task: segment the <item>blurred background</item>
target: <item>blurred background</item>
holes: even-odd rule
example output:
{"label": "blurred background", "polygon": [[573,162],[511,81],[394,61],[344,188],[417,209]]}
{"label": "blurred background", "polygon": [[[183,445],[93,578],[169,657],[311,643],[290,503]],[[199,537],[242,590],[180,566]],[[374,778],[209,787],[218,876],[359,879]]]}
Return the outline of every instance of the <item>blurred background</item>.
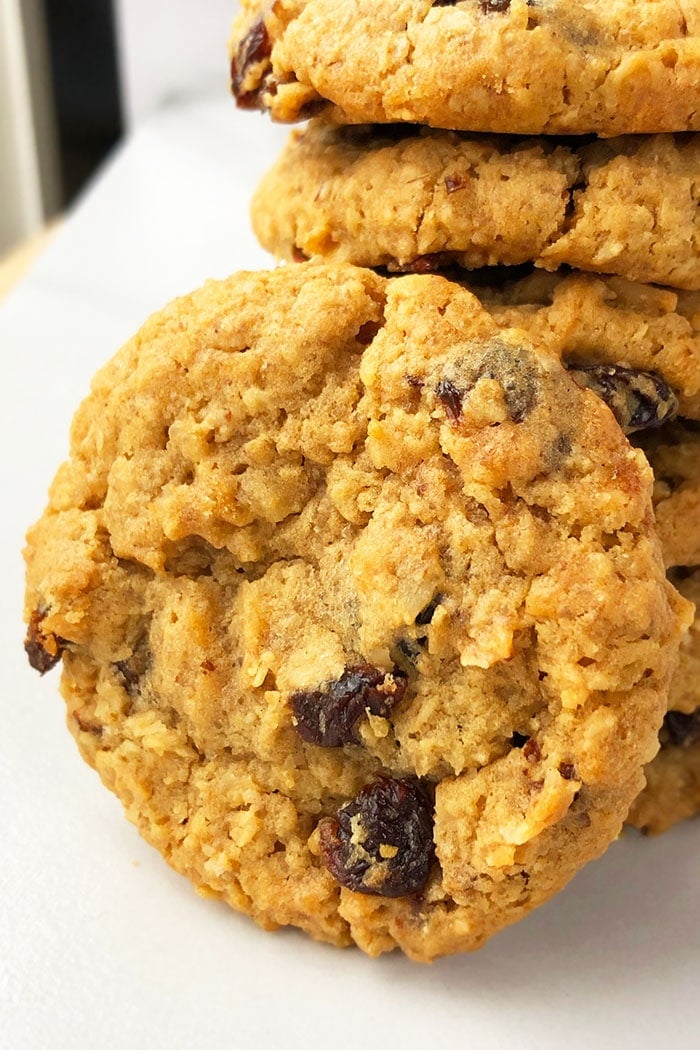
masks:
{"label": "blurred background", "polygon": [[227,90],[228,68],[225,43],[236,6],[235,0],[0,0],[0,261],[41,235],[53,218],[63,212],[123,137],[155,110],[185,97]]}

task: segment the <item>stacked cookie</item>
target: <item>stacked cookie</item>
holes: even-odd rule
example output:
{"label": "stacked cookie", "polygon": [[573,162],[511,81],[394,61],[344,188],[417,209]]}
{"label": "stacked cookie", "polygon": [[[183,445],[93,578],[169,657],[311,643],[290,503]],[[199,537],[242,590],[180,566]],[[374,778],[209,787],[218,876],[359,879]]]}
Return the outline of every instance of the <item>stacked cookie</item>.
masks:
{"label": "stacked cookie", "polygon": [[[347,262],[388,272],[445,273],[473,291],[498,323],[523,328],[607,400],[628,434],[662,426],[652,439],[632,437],[646,450],[656,475],[655,504],[666,563],[678,587],[694,602],[700,583],[700,504],[693,460],[700,450],[692,425],[700,416],[700,138],[691,133],[700,128],[699,7],[622,2],[579,5],[527,0],[466,0],[451,3],[409,2],[387,5],[309,0],[301,3],[243,3],[232,41],[232,83],[239,104],[269,110],[275,119],[294,120],[317,113],[302,130],[296,132],[253,198],[252,219],[259,241],[279,259]],[[639,827],[658,832],[700,808],[700,681],[697,677],[698,631],[685,638],[683,662],[674,683],[659,757],[648,772],[648,786],[629,817]],[[665,424],[679,413],[685,423]]]}
{"label": "stacked cookie", "polygon": [[[699,644],[691,603],[700,587],[696,445],[700,403],[696,229],[697,144],[670,134],[693,126],[698,110],[698,15],[673,5],[615,0],[576,7],[552,2],[377,0],[248,0],[234,30],[233,85],[240,105],[267,108],[281,120],[316,115],[259,190],[254,208],[259,235],[277,255],[306,262],[210,283],[155,315],[100,373],[74,421],[70,457],[55,477],[46,511],[28,535],[25,650],[41,674],[61,662],[69,725],[82,751],[147,839],[203,892],[223,899],[268,929],[291,924],[330,944],[357,944],[372,956],[398,947],[417,960],[472,949],[552,896],[617,837],[631,806],[638,825],[658,829],[700,802],[694,765]],[[504,134],[664,133],[638,140],[507,139]]]}

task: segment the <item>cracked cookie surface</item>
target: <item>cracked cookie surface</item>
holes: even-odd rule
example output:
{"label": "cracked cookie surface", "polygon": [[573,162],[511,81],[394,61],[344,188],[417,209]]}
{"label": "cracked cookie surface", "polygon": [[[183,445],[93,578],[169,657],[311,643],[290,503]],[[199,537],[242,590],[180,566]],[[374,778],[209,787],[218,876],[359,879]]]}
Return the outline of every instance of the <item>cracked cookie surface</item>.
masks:
{"label": "cracked cookie surface", "polygon": [[253,226],[262,245],[280,258],[306,257],[397,270],[452,264],[470,269],[501,264],[514,265],[532,261],[551,271],[564,263],[588,271],[620,275],[634,281],[658,283],[693,290],[700,289],[700,136],[630,137],[577,145],[545,139],[471,138],[451,132],[416,129],[410,126],[334,127],[316,118],[303,130],[293,132],[286,149],[261,183],[252,202]]}
{"label": "cracked cookie surface", "polygon": [[300,266],[213,282],[154,316],[99,374],[73,425],[70,460],[59,469],[45,514],[29,532],[27,554],[28,657],[42,673],[61,656],[69,725],[84,756],[121,800],[142,834],[203,891],[221,898],[268,928],[290,924],[337,945],[355,942],[372,955],[398,946],[416,960],[472,948],[552,895],[616,836],[655,749],[687,606],[666,582],[651,510],[651,474],[642,453],[630,447],[607,408],[519,330],[499,328],[470,293],[437,276],[383,277],[354,267]]}
{"label": "cracked cookie surface", "polygon": [[587,0],[574,4],[565,0],[506,0],[497,4],[481,0],[397,0],[390,4],[361,0],[242,0],[230,41],[232,88],[241,107],[267,109],[276,120],[294,121],[321,111],[336,123],[412,122],[445,129],[533,134],[596,134],[606,137],[623,134],[700,130],[700,8],[683,0]]}

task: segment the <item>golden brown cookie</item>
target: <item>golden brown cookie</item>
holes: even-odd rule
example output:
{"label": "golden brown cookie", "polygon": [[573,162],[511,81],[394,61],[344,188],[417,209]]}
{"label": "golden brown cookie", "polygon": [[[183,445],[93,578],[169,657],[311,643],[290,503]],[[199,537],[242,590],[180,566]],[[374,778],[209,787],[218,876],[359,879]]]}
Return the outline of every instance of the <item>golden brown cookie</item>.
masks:
{"label": "golden brown cookie", "polygon": [[678,398],[680,415],[692,419],[700,419],[700,293],[648,286],[613,277],[602,277],[574,272],[548,273],[537,271],[521,279],[508,279],[508,270],[498,272],[496,282],[490,272],[469,274],[466,283],[498,323],[525,329],[534,341],[557,355],[569,366],[610,365],[652,373],[668,385]]}
{"label": "golden brown cookie", "polygon": [[242,0],[230,43],[232,87],[240,107],[268,109],[276,120],[297,120],[321,111],[336,123],[412,122],[447,129],[534,134],[594,133],[606,137],[623,134],[700,130],[700,10],[697,4],[672,0],[500,0],[395,0],[391,3],[363,0]]}
{"label": "golden brown cookie", "polygon": [[213,282],[154,316],[99,374],[73,423],[71,457],[56,475],[47,511],[29,533],[27,553],[27,655],[42,673],[61,659],[69,724],[82,750],[147,839],[200,888],[251,915],[266,929],[289,923],[338,946],[354,942],[373,955],[398,946],[416,960],[472,948],[552,895],[616,836],[655,749],[682,629],[690,609],[666,581],[651,508],[651,472],[601,401],[519,331],[499,327],[471,294],[438,276],[385,278],[353,267],[300,266]]}
{"label": "golden brown cookie", "polygon": [[700,425],[694,421],[680,419],[662,426],[658,431],[635,435],[634,442],[645,452],[654,472],[654,505],[658,533],[660,537],[666,565],[670,567],[692,567],[700,565]]}
{"label": "golden brown cookie", "polygon": [[[646,786],[631,808],[627,823],[651,834],[661,833],[680,821],[700,813],[700,611],[690,630],[684,637],[681,644],[679,668],[674,675],[669,696],[669,708],[660,735],[661,750],[646,769]],[[672,572],[671,577],[682,594],[700,609],[700,568],[689,572]]]}
{"label": "golden brown cookie", "polygon": [[634,281],[658,283],[686,289],[700,289],[700,136],[627,137],[593,142],[467,136],[409,126],[336,127],[317,119],[292,134],[285,150],[260,185],[252,203],[253,226],[262,245],[281,259],[304,257],[405,271],[457,265],[471,269],[499,264],[514,265],[531,261],[551,271],[565,263],[586,271],[620,275]]}

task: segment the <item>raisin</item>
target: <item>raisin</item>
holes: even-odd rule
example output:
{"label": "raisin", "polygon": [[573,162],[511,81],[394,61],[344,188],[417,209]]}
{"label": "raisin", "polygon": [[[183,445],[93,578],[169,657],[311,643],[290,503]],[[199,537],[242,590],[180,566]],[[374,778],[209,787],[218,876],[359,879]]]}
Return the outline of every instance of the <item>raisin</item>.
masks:
{"label": "raisin", "polygon": [[[480,7],[483,13],[503,13],[509,11],[511,0],[479,0]],[[454,6],[460,0],[434,0],[433,6]]]}
{"label": "raisin", "polygon": [[73,718],[79,730],[84,733],[89,733],[99,739],[104,735],[104,726],[85,721],[79,714],[74,713]]}
{"label": "raisin", "polygon": [[541,757],[541,749],[539,744],[535,738],[531,738],[525,745],[523,749],[523,753],[528,762],[532,762],[535,763],[539,761]]}
{"label": "raisin", "polygon": [[385,718],[402,699],[406,690],[407,676],[396,668],[391,672],[386,672],[366,664],[347,667],[339,679],[325,683],[317,690],[299,690],[291,694],[290,700],[296,729],[304,741],[326,747],[336,747],[360,742],[356,725],[367,712]]}
{"label": "raisin", "polygon": [[406,382],[412,389],[419,390],[423,388],[424,384],[424,380],[420,377],[413,374],[406,374],[404,377]]}
{"label": "raisin", "polygon": [[443,379],[436,384],[435,391],[436,396],[442,403],[448,418],[452,423],[457,423],[461,420],[463,399],[465,391],[460,389],[455,383],[447,379]]}
{"label": "raisin", "polygon": [[239,107],[245,109],[263,109],[262,96],[264,85],[264,75],[257,77],[257,85],[252,89],[244,87],[249,72],[254,65],[267,62],[271,54],[271,43],[263,17],[259,17],[253,24],[239,46],[231,61],[231,77],[232,91]]}
{"label": "raisin", "polygon": [[689,714],[685,714],[677,711],[667,711],[660,734],[661,748],[690,746],[700,742],[700,710],[696,710]]}
{"label": "raisin", "polygon": [[667,383],[655,373],[637,370],[622,366],[601,364],[591,365],[570,364],[568,369],[578,385],[592,390],[608,405],[623,430],[628,433],[638,430],[657,428],[675,417],[679,409],[678,399]]}
{"label": "raisin", "polygon": [[[413,669],[424,650],[429,638],[424,634],[419,634],[415,637],[400,636],[395,643],[398,654],[395,658],[398,665],[404,664],[406,659]],[[430,624],[437,608],[443,598],[443,594],[437,594],[430,601],[417,615],[414,622],[419,627],[424,627]]]}
{"label": "raisin", "polygon": [[445,177],[444,182],[446,191],[449,195],[462,189],[467,185],[468,180],[465,176],[458,174]]}
{"label": "raisin", "polygon": [[517,356],[513,348],[494,340],[485,352],[479,365],[467,376],[462,377],[463,386],[451,379],[445,378],[436,383],[435,394],[444,405],[449,421],[456,425],[461,419],[464,396],[481,378],[495,379],[501,386],[508,411],[513,422],[520,423],[530,414],[537,400],[537,383],[533,370],[528,364],[525,354]]}
{"label": "raisin", "polygon": [[377,780],[365,786],[353,800],[342,807],[334,818],[325,818],[319,825],[321,853],[325,864],[333,876],[342,886],[357,892],[388,897],[399,897],[419,892],[427,881],[434,858],[433,827],[433,804],[425,787],[415,778],[395,779],[382,774]]}
{"label": "raisin", "polygon": [[568,780],[572,780],[576,779],[576,770],[574,764],[566,762],[563,762],[559,764],[558,770],[563,779]]}
{"label": "raisin", "polygon": [[43,629],[43,624],[47,614],[47,610],[36,609],[31,615],[24,644],[30,665],[42,675],[54,667],[59,661],[67,643],[64,639],[51,633],[46,633]]}
{"label": "raisin", "polygon": [[128,695],[133,698],[139,694],[141,687],[141,680],[148,670],[151,662],[151,654],[146,642],[138,644],[131,656],[127,660],[115,662],[113,666],[120,683]]}

